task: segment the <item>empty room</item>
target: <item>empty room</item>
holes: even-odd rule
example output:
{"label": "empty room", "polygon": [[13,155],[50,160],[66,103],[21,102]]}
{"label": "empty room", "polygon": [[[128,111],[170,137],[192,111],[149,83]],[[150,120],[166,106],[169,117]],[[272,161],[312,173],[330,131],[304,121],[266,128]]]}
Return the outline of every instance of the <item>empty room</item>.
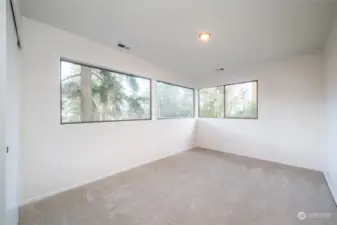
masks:
{"label": "empty room", "polygon": [[337,0],[63,0],[1,0],[0,133],[0,225],[257,225],[337,225]]}

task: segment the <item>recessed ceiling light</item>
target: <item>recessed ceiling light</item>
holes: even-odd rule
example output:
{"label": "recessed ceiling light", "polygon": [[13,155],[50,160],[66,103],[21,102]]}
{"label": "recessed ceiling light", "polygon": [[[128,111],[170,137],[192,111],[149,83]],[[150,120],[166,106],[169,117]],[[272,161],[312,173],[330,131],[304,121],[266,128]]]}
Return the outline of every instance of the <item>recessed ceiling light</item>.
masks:
{"label": "recessed ceiling light", "polygon": [[199,33],[198,37],[200,41],[207,42],[210,40],[211,34],[210,32],[203,32]]}

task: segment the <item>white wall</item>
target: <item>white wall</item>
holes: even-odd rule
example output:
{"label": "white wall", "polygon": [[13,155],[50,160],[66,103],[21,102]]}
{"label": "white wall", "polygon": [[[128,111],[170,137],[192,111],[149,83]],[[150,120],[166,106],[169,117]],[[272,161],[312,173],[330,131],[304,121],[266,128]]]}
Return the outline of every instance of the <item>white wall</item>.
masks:
{"label": "white wall", "polygon": [[324,84],[323,57],[321,53],[309,55],[303,55],[289,59],[271,63],[251,69],[244,70],[237,72],[219,74],[200,80],[200,87],[209,87],[222,84],[253,80],[258,80],[258,104],[259,116],[258,120],[236,119],[199,119],[197,126],[197,146],[273,161],[322,171],[324,163],[324,146],[323,110]]}
{"label": "white wall", "polygon": [[5,224],[5,217],[6,219],[5,212],[5,172],[5,152],[4,150],[6,145],[5,142],[5,117],[6,113],[5,108],[5,96],[6,90],[5,92],[6,76],[6,13],[6,1],[0,1],[0,224]]}
{"label": "white wall", "polygon": [[[9,1],[7,1],[7,30],[6,35],[7,39],[6,64],[7,66],[6,70],[7,78],[6,82],[6,145],[9,146],[9,152],[6,156],[6,195],[7,225],[16,225],[18,221],[18,198],[19,180],[18,176],[19,172],[19,159],[20,139],[19,135],[20,131],[20,68],[20,52],[17,43],[17,37],[15,31],[14,23]],[[16,20],[19,22],[21,17],[18,10],[16,10]],[[17,7],[16,1],[13,1],[14,3],[13,7],[16,9]]]}
{"label": "white wall", "polygon": [[174,83],[190,86],[192,82],[183,76],[164,69],[144,61],[127,53],[121,52],[91,41],[26,18],[23,18],[23,41],[24,45],[22,61],[23,65],[22,98],[22,175],[23,179],[22,196],[22,203],[58,192],[132,167],[194,147],[194,133],[195,119],[162,120],[65,125],[60,125],[60,80],[59,61],[61,56],[95,65],[127,72]]}
{"label": "white wall", "polygon": [[337,16],[330,36],[327,42],[325,50],[326,64],[326,90],[325,101],[327,133],[327,146],[328,150],[325,174],[336,201],[337,203]]}

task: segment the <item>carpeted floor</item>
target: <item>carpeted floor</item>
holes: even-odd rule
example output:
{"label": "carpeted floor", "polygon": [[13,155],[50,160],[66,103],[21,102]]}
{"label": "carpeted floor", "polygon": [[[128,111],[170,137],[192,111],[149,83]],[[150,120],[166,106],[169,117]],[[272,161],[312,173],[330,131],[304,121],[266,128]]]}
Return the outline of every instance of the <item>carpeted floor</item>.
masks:
{"label": "carpeted floor", "polygon": [[[282,165],[218,152],[200,149],[195,149],[133,169],[77,189],[60,194],[34,204],[23,207],[20,211],[20,225],[144,225],[269,225],[326,224],[337,225],[337,209],[322,173]],[[300,212],[306,212],[300,214],[302,221],[296,215]]]}

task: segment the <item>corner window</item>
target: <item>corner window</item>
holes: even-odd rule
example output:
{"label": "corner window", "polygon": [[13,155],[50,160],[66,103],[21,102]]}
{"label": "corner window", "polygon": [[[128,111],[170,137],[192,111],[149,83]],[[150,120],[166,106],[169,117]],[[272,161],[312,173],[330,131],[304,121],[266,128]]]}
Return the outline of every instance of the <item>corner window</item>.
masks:
{"label": "corner window", "polygon": [[189,118],[194,117],[194,89],[175,85],[162,82],[157,82],[157,116],[159,119],[180,118]]}
{"label": "corner window", "polygon": [[206,118],[223,118],[224,116],[224,86],[220,86],[216,87],[199,89],[199,117]]}
{"label": "corner window", "polygon": [[199,118],[226,118],[249,119],[258,119],[258,81],[249,81],[245,82],[232,84],[209,88],[205,88],[199,89]]}
{"label": "corner window", "polygon": [[225,118],[239,118],[256,119],[258,118],[257,91],[257,81],[251,81],[253,82],[248,82],[226,85],[225,86]]}

